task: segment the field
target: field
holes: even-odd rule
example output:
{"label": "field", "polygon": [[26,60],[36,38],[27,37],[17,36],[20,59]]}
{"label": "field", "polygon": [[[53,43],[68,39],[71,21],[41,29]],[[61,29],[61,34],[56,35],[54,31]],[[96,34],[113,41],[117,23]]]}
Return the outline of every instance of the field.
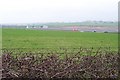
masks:
{"label": "field", "polygon": [[65,48],[81,48],[79,47],[88,48],[100,48],[98,47],[106,48],[104,47],[109,48],[109,47],[113,50],[117,50],[118,46],[118,35],[114,33],[101,33],[85,32],[81,33],[83,32],[64,31],[49,31],[33,30],[16,29],[3,29],[2,32],[3,37],[2,40],[2,44],[3,42],[2,46],[3,50],[5,48],[9,49],[13,48],[17,49],[15,48],[34,48],[32,49],[36,48],[34,49],[41,48],[48,48],[52,49]]}
{"label": "field", "polygon": [[118,37],[117,33],[107,33],[87,32],[70,31],[66,31],[38,30],[18,29],[3,29],[2,32],[2,50],[4,54],[2,56],[2,69],[1,66],[2,72],[2,77],[6,79],[7,78],[48,78],[46,79],[53,78],[117,78],[118,76],[118,64],[117,59],[119,58],[117,53],[118,47]]}

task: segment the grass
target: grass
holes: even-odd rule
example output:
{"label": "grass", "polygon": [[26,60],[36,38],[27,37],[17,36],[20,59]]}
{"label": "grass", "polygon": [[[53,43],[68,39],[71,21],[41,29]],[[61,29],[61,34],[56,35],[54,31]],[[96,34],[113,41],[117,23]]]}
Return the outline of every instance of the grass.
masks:
{"label": "grass", "polygon": [[[6,50],[3,50],[2,59],[2,77],[6,79],[9,78],[49,78],[99,78],[116,78],[118,75],[118,63],[116,62],[118,58],[117,52],[118,46],[118,35],[115,33],[97,33],[87,32],[81,33],[83,32],[63,31],[48,31],[34,30],[14,29],[3,29],[2,32],[2,48]],[[14,54],[17,53],[16,55],[12,55],[10,54]],[[67,53],[71,53],[70,55]],[[28,51],[33,51],[31,52]],[[20,53],[25,53],[23,54]],[[36,53],[41,53],[39,54]]]}
{"label": "grass", "polygon": [[2,32],[2,37],[3,35],[2,42],[2,46],[3,50],[4,48],[8,49],[23,48],[33,49],[42,48],[58,49],[61,48],[68,48],[70,49],[82,47],[85,48],[89,48],[93,47],[95,49],[100,47],[105,48],[109,48],[110,46],[111,50],[117,50],[118,46],[118,35],[114,33],[99,33],[87,32],[81,33],[83,32],[64,31],[49,31],[33,30],[16,29],[3,29]]}

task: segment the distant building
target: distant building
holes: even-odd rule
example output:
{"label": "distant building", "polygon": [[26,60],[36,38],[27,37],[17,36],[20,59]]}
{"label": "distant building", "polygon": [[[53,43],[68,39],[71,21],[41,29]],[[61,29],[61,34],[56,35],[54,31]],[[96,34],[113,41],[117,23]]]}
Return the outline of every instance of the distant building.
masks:
{"label": "distant building", "polygon": [[30,28],[34,29],[33,28],[35,29],[40,28],[47,29],[49,27],[47,25],[44,25],[40,26],[26,26],[27,29]]}
{"label": "distant building", "polygon": [[79,32],[83,32],[85,31],[81,31]]}
{"label": "distant building", "polygon": [[44,25],[40,27],[46,29],[48,28],[48,26]]}
{"label": "distant building", "polygon": [[30,27],[26,26],[27,29]]}

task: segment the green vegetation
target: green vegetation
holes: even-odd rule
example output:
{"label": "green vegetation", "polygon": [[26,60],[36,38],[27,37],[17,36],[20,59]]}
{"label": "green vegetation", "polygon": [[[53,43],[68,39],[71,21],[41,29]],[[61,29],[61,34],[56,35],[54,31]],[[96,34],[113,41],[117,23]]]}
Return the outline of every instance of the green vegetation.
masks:
{"label": "green vegetation", "polygon": [[118,47],[118,37],[117,33],[103,33],[87,32],[83,32],[63,31],[47,31],[37,30],[17,29],[3,29],[2,32],[3,37],[2,38],[2,45],[3,49],[2,60],[2,76],[4,79],[11,78],[48,78],[46,79],[53,78],[117,78],[118,74],[118,65],[117,61],[118,57],[117,53]]}
{"label": "green vegetation", "polygon": [[55,49],[62,48],[70,48],[70,49],[83,47],[84,48],[98,48],[100,47],[105,48],[109,48],[110,46],[111,50],[117,50],[118,46],[118,38],[117,34],[113,33],[101,33],[85,32],[81,33],[83,32],[64,31],[49,31],[33,30],[16,29],[3,29],[2,32],[3,37],[2,40],[2,45],[3,49],[5,48],[9,49],[14,48],[32,48],[30,49],[45,48]]}

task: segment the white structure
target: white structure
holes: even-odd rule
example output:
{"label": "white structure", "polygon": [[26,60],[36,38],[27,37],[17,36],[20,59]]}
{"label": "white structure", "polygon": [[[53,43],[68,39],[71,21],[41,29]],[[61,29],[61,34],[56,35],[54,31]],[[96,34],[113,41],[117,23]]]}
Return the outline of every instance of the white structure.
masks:
{"label": "white structure", "polygon": [[45,25],[44,24],[42,28],[47,29],[49,27]]}
{"label": "white structure", "polygon": [[27,29],[30,27],[26,26]]}
{"label": "white structure", "polygon": [[85,31],[81,31],[79,32],[83,32]]}

